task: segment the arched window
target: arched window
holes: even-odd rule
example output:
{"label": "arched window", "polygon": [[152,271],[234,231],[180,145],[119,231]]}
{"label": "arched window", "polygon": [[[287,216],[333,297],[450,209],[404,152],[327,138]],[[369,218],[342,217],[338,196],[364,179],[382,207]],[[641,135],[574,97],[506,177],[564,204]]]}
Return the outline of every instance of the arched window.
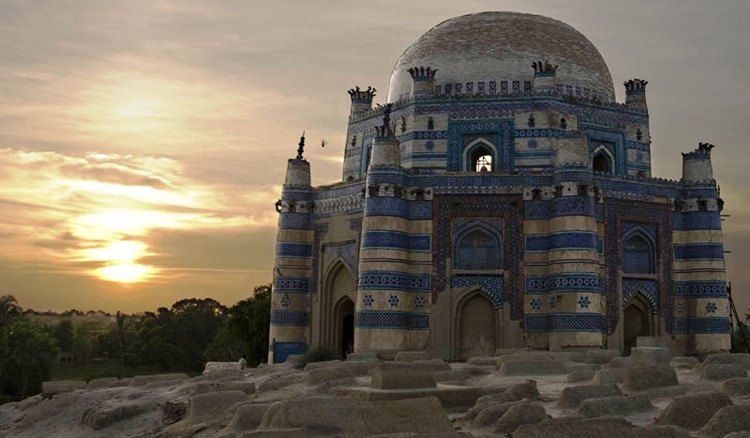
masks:
{"label": "arched window", "polygon": [[492,153],[490,149],[484,146],[479,146],[472,150],[469,158],[470,162],[469,170],[477,172],[485,172],[492,171],[493,169],[494,162]]}
{"label": "arched window", "polygon": [[567,123],[565,118],[561,118],[560,121],[560,128],[563,130],[567,130]]}
{"label": "arched window", "polygon": [[612,173],[612,165],[608,156],[604,151],[600,151],[594,156],[593,163],[593,169],[595,172]]}
{"label": "arched window", "polygon": [[636,234],[626,240],[623,245],[623,259],[622,264],[624,273],[633,274],[651,274],[655,273],[655,262],[654,251],[651,244],[641,235]]}
{"label": "arched window", "polygon": [[457,268],[471,270],[482,270],[499,269],[501,265],[500,252],[500,245],[496,238],[488,233],[481,230],[473,230],[463,236],[457,243],[456,260],[455,264]]}

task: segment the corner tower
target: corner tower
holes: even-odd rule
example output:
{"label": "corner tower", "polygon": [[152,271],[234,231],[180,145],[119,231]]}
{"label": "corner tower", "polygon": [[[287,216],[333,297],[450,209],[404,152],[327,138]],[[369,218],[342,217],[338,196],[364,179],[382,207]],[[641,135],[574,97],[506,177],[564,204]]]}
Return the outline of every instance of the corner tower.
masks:
{"label": "corner tower", "polygon": [[273,279],[269,342],[269,363],[283,363],[290,354],[304,354],[309,346],[309,298],[314,283],[313,270],[313,246],[314,236],[312,216],[312,196],[310,165],[303,157],[305,140],[304,133],[300,140],[296,158],[289,159],[281,197],[276,203],[276,209],[279,214],[276,253]]}
{"label": "corner tower", "polygon": [[686,352],[707,352],[719,350],[728,351],[731,347],[729,334],[729,315],[721,221],[720,214],[724,203],[719,197],[713,174],[711,159],[712,144],[700,143],[698,149],[688,153],[683,153],[682,198],[675,200],[673,234],[675,274],[675,327],[676,343]]}

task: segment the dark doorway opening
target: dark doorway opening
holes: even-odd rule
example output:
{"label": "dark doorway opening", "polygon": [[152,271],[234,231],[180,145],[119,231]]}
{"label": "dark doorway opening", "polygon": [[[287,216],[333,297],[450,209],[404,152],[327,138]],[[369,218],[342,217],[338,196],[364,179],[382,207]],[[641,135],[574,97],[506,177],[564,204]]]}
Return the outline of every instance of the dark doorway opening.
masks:
{"label": "dark doorway opening", "polygon": [[630,356],[632,348],[637,346],[637,337],[642,336],[649,337],[651,334],[648,307],[640,298],[634,297],[624,311],[624,345],[623,352],[624,356]]}
{"label": "dark doorway opening", "polygon": [[354,351],[354,304],[350,299],[345,297],[339,304],[337,311],[337,325],[339,326],[338,335],[338,351],[340,356],[344,359],[351,353]]}

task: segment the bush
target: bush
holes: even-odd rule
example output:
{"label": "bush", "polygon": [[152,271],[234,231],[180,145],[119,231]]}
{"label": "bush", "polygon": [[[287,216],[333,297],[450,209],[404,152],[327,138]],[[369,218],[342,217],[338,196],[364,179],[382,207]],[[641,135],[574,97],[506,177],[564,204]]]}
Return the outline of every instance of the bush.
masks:
{"label": "bush", "polygon": [[313,347],[299,360],[294,364],[295,368],[299,369],[303,369],[308,363],[328,361],[338,359],[338,353],[333,349],[325,347]]}

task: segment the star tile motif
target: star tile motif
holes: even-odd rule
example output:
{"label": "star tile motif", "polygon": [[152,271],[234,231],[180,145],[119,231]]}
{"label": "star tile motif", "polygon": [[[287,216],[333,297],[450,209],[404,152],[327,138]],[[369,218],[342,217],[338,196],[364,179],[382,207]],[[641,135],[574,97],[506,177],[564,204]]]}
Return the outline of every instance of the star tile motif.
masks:
{"label": "star tile motif", "polygon": [[533,298],[535,299],[532,299],[530,304],[531,308],[535,310],[539,310],[542,306],[541,300],[537,298]]}
{"label": "star tile motif", "polygon": [[389,299],[388,301],[391,306],[391,307],[395,307],[398,305],[399,301],[399,297],[396,295],[390,295]]}
{"label": "star tile motif", "polygon": [[706,311],[709,313],[715,313],[717,309],[717,307],[716,303],[710,302],[708,302],[705,307]]}
{"label": "star tile motif", "polygon": [[579,298],[578,303],[582,309],[588,309],[591,302],[588,296],[583,296]]}
{"label": "star tile motif", "polygon": [[281,299],[281,303],[282,307],[286,308],[290,306],[291,304],[291,300],[289,296],[288,295],[284,295]]}
{"label": "star tile motif", "polygon": [[416,308],[424,308],[426,303],[426,299],[422,296],[417,296],[414,300],[414,304]]}
{"label": "star tile motif", "polygon": [[374,301],[373,296],[371,295],[365,295],[363,298],[363,304],[366,306],[371,306]]}

